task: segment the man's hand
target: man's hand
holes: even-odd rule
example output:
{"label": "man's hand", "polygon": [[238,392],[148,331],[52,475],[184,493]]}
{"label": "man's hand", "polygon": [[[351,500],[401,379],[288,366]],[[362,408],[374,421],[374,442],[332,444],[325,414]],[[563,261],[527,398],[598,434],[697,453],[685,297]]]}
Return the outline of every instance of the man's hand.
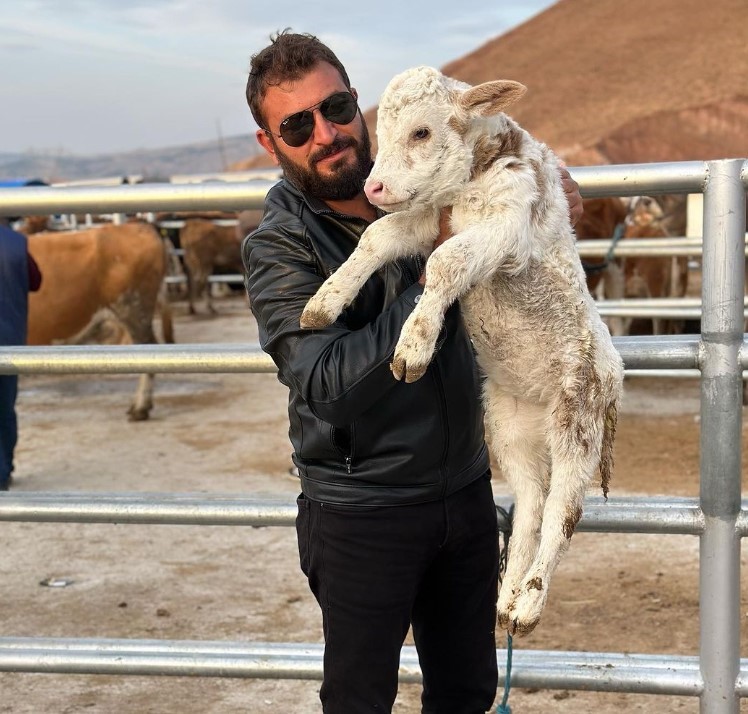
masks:
{"label": "man's hand", "polygon": [[[442,209],[440,213],[439,222],[439,232],[434,242],[432,252],[453,235],[451,227],[451,221],[452,207],[450,206]],[[425,272],[419,277],[419,283],[424,286],[425,283]]]}
{"label": "man's hand", "polygon": [[570,219],[572,226],[576,225],[584,213],[583,202],[578,185],[568,171],[564,162],[560,162],[560,172],[563,189],[568,203]]}

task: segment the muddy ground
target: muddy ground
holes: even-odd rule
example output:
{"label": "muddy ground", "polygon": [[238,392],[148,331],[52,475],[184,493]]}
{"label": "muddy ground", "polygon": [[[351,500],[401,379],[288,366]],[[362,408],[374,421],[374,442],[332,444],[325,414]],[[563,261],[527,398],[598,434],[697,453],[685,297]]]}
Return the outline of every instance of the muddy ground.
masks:
{"label": "muddy ground", "polygon": [[[237,641],[321,642],[320,617],[299,568],[293,528],[271,528],[1,523],[3,552],[0,562],[0,636],[94,637]],[[294,499],[299,488],[291,474],[284,391],[272,374],[159,375],[151,421],[127,423],[125,413],[136,379],[130,376],[22,376],[19,400],[20,435],[15,491],[73,491],[214,492]],[[694,655],[698,653],[698,540],[694,537],[579,533],[556,575],[543,621],[532,635],[516,643],[519,648]],[[26,713],[121,712],[154,713],[319,712],[316,681],[0,673],[0,712]],[[616,470],[610,496],[643,495],[697,496],[699,467],[699,390],[695,379],[628,378],[616,447]],[[699,710],[696,698],[514,689],[509,700],[515,713],[540,712],[617,714],[625,710],[658,714]],[[219,317],[187,316],[183,304],[176,305],[178,342],[256,342],[256,328],[242,297],[218,302]],[[401,714],[418,713],[418,685],[403,685],[394,711]],[[47,578],[70,578],[68,587],[48,588],[39,583]],[[507,493],[505,483],[495,474],[496,494]],[[748,616],[745,597],[741,613]]]}

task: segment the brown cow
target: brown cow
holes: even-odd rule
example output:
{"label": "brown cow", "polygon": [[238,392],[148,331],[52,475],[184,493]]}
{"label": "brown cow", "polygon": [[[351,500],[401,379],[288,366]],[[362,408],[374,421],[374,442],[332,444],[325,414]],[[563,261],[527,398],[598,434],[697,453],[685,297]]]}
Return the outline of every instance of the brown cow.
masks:
{"label": "brown cow", "polygon": [[244,269],[241,258],[240,245],[245,236],[258,225],[262,217],[262,210],[244,210],[237,215],[237,224],[233,226],[222,226],[204,217],[188,218],[180,231],[179,242],[184,254],[184,263],[188,280],[188,297],[190,314],[196,314],[196,303],[203,295],[208,313],[216,313],[208,283],[208,277],[216,271],[227,273],[243,273]]}
{"label": "brown cow", "polygon": [[[627,212],[627,208],[624,202],[615,196],[608,198],[583,199],[584,213],[575,226],[575,232],[578,240],[591,239],[612,239],[618,227],[624,227]],[[601,255],[600,257],[585,257],[582,262],[587,278],[588,287],[591,293],[595,294],[598,288],[604,280],[610,261]]]}
{"label": "brown cow", "polygon": [[43,215],[41,216],[32,216],[24,217],[19,225],[18,230],[28,236],[37,233],[50,230],[48,224],[49,220],[48,216]]}
{"label": "brown cow", "polygon": [[217,268],[225,272],[243,272],[240,250],[240,239],[235,226],[226,226],[218,225],[211,220],[200,218],[191,218],[186,220],[180,231],[180,244],[183,251],[185,269],[188,280],[188,298],[190,314],[196,314],[196,303],[203,296],[207,311],[213,315],[216,311],[212,303],[212,297],[208,279]]}
{"label": "brown cow", "polygon": [[[83,231],[34,233],[28,237],[29,250],[43,272],[42,288],[29,297],[28,345],[46,345],[63,342],[101,341],[99,330],[104,322],[119,323],[116,330],[120,335],[113,341],[149,344],[157,343],[152,324],[157,304],[161,307],[162,327],[165,341],[173,342],[171,315],[164,288],[167,256],[161,239],[154,227],[144,223],[134,222],[121,225],[106,225]],[[152,389],[153,375],[143,375],[129,412],[129,418],[134,421],[147,419],[152,405]],[[125,330],[128,338],[123,338],[121,328]]]}
{"label": "brown cow", "polygon": [[[617,257],[614,245],[607,257],[585,258],[583,262],[590,291],[605,299],[682,297],[686,294],[688,275],[688,260],[685,256]],[[583,216],[575,228],[578,239],[595,238],[648,238],[672,235],[668,229],[667,217],[657,201],[649,197],[637,197],[628,204],[617,198],[585,199]],[[612,317],[606,320],[613,335],[649,332],[663,334],[678,331],[680,322],[658,318],[652,320]]]}

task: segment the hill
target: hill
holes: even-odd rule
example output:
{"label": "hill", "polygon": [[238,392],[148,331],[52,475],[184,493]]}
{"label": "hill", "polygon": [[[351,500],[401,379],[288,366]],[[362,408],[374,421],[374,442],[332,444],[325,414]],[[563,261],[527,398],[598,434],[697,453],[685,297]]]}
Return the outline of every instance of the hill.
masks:
{"label": "hill", "polygon": [[744,0],[626,0],[561,0],[546,11],[443,68],[444,73],[472,84],[498,78],[518,79],[529,87],[528,93],[510,112],[520,123],[572,163],[613,163],[724,158],[747,155],[746,119],[748,115],[748,55],[744,30],[748,15],[748,3]]}
{"label": "hill", "polygon": [[[611,0],[561,0],[530,20],[441,68],[447,74],[473,85],[493,79],[514,79],[528,86],[528,94],[508,112],[521,124],[572,165],[720,159],[748,156],[748,58],[745,29],[748,19],[747,0]],[[273,165],[268,156],[254,152],[231,168],[248,169]],[[376,152],[376,106],[364,112]]]}
{"label": "hill", "polygon": [[148,180],[164,179],[175,174],[207,173],[224,171],[232,164],[258,151],[254,135],[246,134],[205,142],[154,149],[144,149],[127,152],[86,156],[29,152],[13,154],[5,152],[0,154],[0,177],[11,178],[41,178],[50,182],[80,179],[138,175]]}

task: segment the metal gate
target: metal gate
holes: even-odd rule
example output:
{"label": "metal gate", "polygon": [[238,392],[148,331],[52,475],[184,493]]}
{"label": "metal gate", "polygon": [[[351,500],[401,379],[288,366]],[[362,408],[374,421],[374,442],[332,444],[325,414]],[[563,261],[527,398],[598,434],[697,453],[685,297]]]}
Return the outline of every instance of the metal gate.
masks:
{"label": "metal gate", "polygon": [[[603,532],[698,535],[700,539],[700,656],[684,656],[540,651],[516,651],[512,673],[513,686],[696,696],[702,713],[737,714],[741,697],[748,697],[748,660],[740,658],[740,545],[748,530],[748,503],[741,502],[742,371],[748,364],[743,312],[748,159],[583,167],[571,170],[585,197],[704,193],[702,335],[615,339],[627,369],[701,370],[700,499],[650,498],[587,499],[579,530]],[[320,679],[322,674],[322,646],[317,644],[209,642],[193,641],[0,637],[0,671],[24,672]],[[0,521],[292,526],[296,509],[292,503],[215,495],[11,492],[0,494]],[[0,348],[0,373],[37,374],[176,372],[273,372],[275,367],[256,345],[181,345],[160,346]],[[0,216],[62,213],[132,213],[138,211],[240,210],[259,207],[272,181],[248,184],[144,185],[114,187],[12,188],[0,192]],[[403,648],[400,673],[401,681],[418,681],[420,674],[414,649]],[[506,652],[496,651],[502,678]]]}

